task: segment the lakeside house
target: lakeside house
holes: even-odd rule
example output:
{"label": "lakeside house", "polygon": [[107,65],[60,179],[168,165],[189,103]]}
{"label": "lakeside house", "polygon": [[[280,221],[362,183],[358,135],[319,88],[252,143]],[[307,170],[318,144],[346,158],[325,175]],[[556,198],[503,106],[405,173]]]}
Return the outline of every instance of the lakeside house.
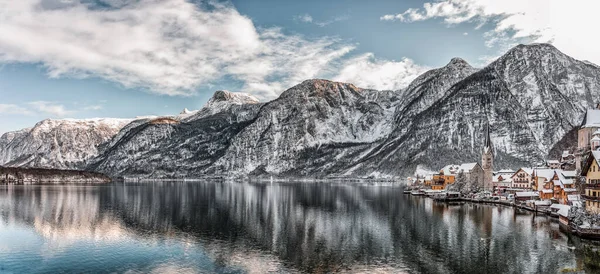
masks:
{"label": "lakeside house", "polygon": [[585,199],[586,209],[591,212],[600,213],[600,167],[599,163],[600,155],[600,151],[591,151],[586,157],[586,161],[583,166],[582,175],[585,176],[584,193],[583,198]]}
{"label": "lakeside house", "polygon": [[497,175],[494,175],[492,181],[494,190],[498,191],[499,192],[504,192],[512,186],[512,174],[507,174],[497,173]]}
{"label": "lakeside house", "polygon": [[530,190],[532,188],[533,182],[533,169],[531,168],[521,168],[515,172],[511,177],[512,181],[511,188],[516,189]]}

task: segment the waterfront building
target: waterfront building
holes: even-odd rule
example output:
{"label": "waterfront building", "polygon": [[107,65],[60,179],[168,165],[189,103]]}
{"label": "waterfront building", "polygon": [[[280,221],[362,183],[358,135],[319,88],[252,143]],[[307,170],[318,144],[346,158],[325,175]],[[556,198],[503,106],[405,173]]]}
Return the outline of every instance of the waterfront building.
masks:
{"label": "waterfront building", "polygon": [[483,189],[486,191],[493,191],[493,164],[494,154],[490,136],[489,125],[486,128],[484,146],[482,152],[482,157],[481,164],[483,171]]}
{"label": "waterfront building", "polygon": [[599,163],[600,155],[600,151],[592,151],[587,154],[585,163],[582,168],[582,176],[585,176],[584,193],[583,198],[585,199],[586,209],[589,211],[600,213],[600,167]]}
{"label": "waterfront building", "polygon": [[531,190],[533,185],[533,169],[531,168],[521,168],[515,172],[511,177],[512,181],[511,184],[511,188],[516,189],[524,189]]}
{"label": "waterfront building", "polygon": [[438,174],[434,174],[432,179],[431,188],[434,190],[444,190],[449,185],[454,183],[456,179],[456,176],[459,172],[461,166],[455,165],[447,165],[440,170]]}
{"label": "waterfront building", "polygon": [[493,176],[493,186],[494,190],[500,192],[504,192],[506,189],[511,188],[512,182],[512,180],[510,176],[505,174],[498,174]]}

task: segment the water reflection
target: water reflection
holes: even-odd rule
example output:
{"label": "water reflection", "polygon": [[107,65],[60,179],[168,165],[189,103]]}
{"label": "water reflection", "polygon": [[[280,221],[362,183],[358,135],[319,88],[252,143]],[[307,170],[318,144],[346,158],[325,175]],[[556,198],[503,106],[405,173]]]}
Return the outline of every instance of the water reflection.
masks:
{"label": "water reflection", "polygon": [[[587,252],[581,242],[560,232],[556,221],[511,208],[481,205],[439,204],[424,198],[404,195],[400,187],[366,184],[306,183],[265,184],[255,183],[202,182],[188,183],[116,184],[105,186],[0,186],[0,269],[16,272],[80,271],[87,272],[256,272],[332,272],[337,271],[360,272],[463,273],[554,273],[567,269],[583,269],[597,261],[594,246]],[[25,245],[14,241],[16,235],[25,239]]]}

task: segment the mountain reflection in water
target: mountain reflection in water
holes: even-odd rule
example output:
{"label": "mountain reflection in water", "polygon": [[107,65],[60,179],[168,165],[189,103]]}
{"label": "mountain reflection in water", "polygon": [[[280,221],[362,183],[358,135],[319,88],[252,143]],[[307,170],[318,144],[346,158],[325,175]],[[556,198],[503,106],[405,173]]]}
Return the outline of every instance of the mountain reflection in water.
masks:
{"label": "mountain reflection in water", "polygon": [[190,272],[253,273],[276,272],[338,272],[481,273],[552,273],[576,269],[592,272],[591,267],[597,260],[594,246],[560,232],[556,221],[512,208],[470,204],[454,205],[436,203],[429,199],[404,195],[401,187],[382,184],[303,183],[170,182],[137,184],[121,183],[99,186],[0,186],[0,272],[27,273],[66,272]]}

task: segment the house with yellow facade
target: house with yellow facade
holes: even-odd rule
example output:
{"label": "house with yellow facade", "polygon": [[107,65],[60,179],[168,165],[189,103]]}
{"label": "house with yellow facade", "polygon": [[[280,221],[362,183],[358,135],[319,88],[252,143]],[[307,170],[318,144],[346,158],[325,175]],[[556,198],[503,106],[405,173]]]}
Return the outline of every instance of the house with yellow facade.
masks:
{"label": "house with yellow facade", "polygon": [[585,199],[586,207],[588,211],[596,212],[600,213],[600,167],[599,163],[600,155],[600,151],[591,151],[587,156],[584,163],[582,171],[582,176],[586,177],[585,181],[583,198]]}
{"label": "house with yellow facade", "polygon": [[454,165],[447,165],[440,170],[438,174],[434,174],[432,178],[431,187],[432,190],[444,190],[449,185],[454,183],[456,176],[460,170],[460,166]]}

